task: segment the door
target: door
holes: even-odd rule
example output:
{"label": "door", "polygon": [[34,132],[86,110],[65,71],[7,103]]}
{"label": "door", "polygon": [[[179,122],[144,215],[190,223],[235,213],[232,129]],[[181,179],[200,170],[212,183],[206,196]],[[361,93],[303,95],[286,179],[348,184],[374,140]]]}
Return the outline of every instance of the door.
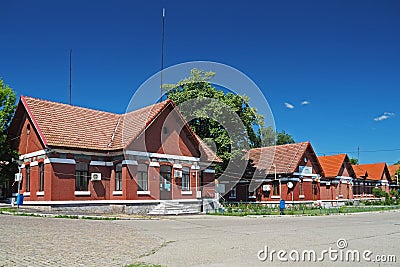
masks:
{"label": "door", "polygon": [[165,165],[161,165],[160,168],[160,199],[163,200],[168,200],[172,199],[172,192],[171,177],[171,173],[172,169],[171,166]]}

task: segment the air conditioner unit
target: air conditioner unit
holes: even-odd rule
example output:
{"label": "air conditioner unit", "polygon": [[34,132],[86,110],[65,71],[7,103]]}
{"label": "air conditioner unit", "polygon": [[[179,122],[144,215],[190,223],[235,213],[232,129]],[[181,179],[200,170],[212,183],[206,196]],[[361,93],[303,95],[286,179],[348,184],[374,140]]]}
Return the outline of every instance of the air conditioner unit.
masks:
{"label": "air conditioner unit", "polygon": [[101,173],[91,173],[91,181],[101,181]]}
{"label": "air conditioner unit", "polygon": [[15,173],[15,182],[18,182],[22,181],[22,173]]}
{"label": "air conditioner unit", "polygon": [[176,170],[175,169],[174,176],[176,178],[182,178],[182,171]]}

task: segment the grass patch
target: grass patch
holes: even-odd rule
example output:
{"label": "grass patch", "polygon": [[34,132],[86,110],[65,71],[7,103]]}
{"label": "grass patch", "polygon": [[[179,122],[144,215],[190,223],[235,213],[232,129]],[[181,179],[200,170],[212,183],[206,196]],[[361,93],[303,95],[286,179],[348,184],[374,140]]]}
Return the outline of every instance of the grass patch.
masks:
{"label": "grass patch", "polygon": [[18,212],[18,210],[13,208],[3,207],[5,208],[0,208],[0,212],[9,212],[14,213]]}
{"label": "grass patch", "polygon": [[[327,208],[319,206],[311,205],[306,205],[301,204],[288,207],[284,210],[284,215],[295,215],[318,216],[336,214],[356,213],[361,212],[375,212],[391,210],[398,210],[400,207],[397,205],[375,206],[362,205],[356,206],[346,205],[338,207],[333,207]],[[229,204],[225,205],[223,209],[220,209],[214,212],[209,212],[206,214],[224,216],[229,216],[270,215],[279,215],[281,210],[276,206],[270,206],[261,204],[247,203],[241,203],[237,204]]]}

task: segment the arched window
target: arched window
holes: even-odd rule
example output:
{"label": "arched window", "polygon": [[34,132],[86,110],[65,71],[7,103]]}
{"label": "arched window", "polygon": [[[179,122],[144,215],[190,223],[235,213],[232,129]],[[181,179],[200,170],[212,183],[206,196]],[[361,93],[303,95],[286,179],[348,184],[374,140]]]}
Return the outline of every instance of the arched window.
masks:
{"label": "arched window", "polygon": [[75,179],[76,177],[75,186],[75,191],[88,191],[89,173],[89,164],[84,162],[80,162],[76,164],[76,168]]}
{"label": "arched window", "polygon": [[189,191],[190,189],[190,171],[189,167],[183,167],[182,170],[182,191]]}
{"label": "arched window", "polygon": [[115,166],[115,191],[122,191],[122,164],[120,163]]}

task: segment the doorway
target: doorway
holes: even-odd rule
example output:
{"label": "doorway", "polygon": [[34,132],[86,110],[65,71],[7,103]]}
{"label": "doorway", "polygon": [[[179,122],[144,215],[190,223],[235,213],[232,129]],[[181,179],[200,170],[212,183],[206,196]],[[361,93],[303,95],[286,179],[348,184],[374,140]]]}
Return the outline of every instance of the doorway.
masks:
{"label": "doorway", "polygon": [[171,166],[165,165],[161,165],[160,168],[160,199],[163,200],[168,200],[172,199],[172,193],[171,178],[171,174],[172,170]]}

